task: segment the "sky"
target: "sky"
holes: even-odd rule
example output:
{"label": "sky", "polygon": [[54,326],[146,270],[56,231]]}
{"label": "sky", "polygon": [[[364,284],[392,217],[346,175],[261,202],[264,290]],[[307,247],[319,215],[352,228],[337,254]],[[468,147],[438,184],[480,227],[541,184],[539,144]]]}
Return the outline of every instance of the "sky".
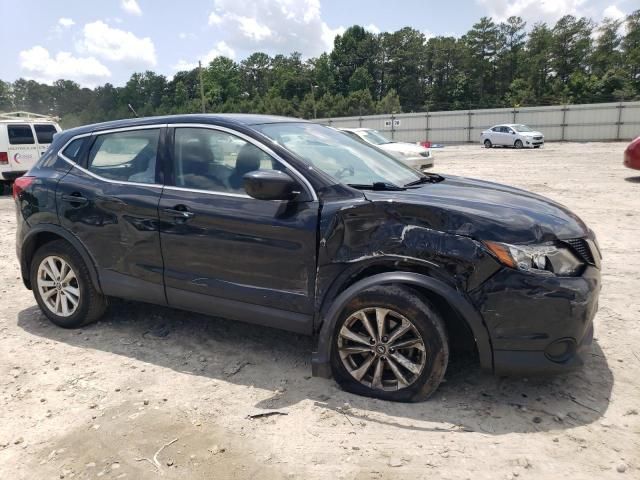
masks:
{"label": "sky", "polygon": [[605,17],[621,18],[640,6],[636,0],[355,0],[24,0],[18,1],[0,0],[0,80],[11,81],[21,77],[49,83],[61,78],[70,79],[89,87],[109,83],[122,86],[134,71],[152,70],[170,77],[177,71],[193,68],[200,59],[206,63],[221,54],[239,61],[256,50],[271,54],[300,52],[306,59],[330,50],[335,36],[350,25],[359,24],[373,32],[392,31],[409,25],[428,35],[462,35],[482,16],[489,16],[499,21],[511,15],[520,15],[531,25],[539,21],[553,22],[565,14],[589,17],[598,22]]}

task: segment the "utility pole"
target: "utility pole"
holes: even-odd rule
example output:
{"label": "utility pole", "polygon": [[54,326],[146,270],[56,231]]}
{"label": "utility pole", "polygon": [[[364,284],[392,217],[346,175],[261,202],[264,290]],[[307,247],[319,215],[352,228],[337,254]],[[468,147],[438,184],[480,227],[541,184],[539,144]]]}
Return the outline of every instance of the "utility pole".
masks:
{"label": "utility pole", "polygon": [[203,84],[202,67],[201,62],[199,59],[198,65],[199,73],[200,93],[201,97],[202,113],[206,113],[205,105],[204,88]]}
{"label": "utility pole", "polygon": [[315,96],[315,89],[319,86],[312,83],[311,86],[312,99],[313,111],[314,119],[318,118],[317,117],[316,101]]}

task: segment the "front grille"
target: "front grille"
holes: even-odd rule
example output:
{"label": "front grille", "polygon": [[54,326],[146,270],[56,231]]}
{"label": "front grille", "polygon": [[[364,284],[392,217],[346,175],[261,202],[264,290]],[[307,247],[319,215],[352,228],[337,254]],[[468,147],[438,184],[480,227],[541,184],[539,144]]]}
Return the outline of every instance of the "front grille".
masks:
{"label": "front grille", "polygon": [[594,257],[589,245],[585,239],[580,238],[565,240],[565,241],[575,252],[579,257],[585,261],[590,264],[595,265]]}
{"label": "front grille", "polygon": [[536,140],[541,140],[544,138],[541,136],[534,136],[533,139]]}

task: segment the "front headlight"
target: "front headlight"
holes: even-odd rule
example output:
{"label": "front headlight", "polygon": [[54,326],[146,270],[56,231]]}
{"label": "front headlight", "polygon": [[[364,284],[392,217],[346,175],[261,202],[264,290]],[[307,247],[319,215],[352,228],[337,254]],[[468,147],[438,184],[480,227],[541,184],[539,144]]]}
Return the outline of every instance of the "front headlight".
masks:
{"label": "front headlight", "polygon": [[561,276],[576,276],[580,274],[584,266],[583,262],[575,256],[569,248],[558,246],[552,243],[547,243],[539,245],[514,245],[498,242],[486,241],[484,243],[492,254],[503,264],[509,267],[528,272],[554,274]]}

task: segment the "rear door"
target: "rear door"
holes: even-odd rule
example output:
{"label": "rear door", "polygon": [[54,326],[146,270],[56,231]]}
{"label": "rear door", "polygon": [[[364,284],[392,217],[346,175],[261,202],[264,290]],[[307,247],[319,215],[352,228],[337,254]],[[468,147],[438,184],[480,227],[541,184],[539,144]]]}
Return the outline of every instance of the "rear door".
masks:
{"label": "rear door", "polygon": [[242,176],[250,171],[261,169],[278,169],[290,172],[289,167],[247,136],[222,128],[181,125],[174,128],[171,137],[172,168],[159,205],[162,250],[165,266],[165,283],[168,302],[172,306],[311,334],[316,263],[318,202],[313,192],[302,186],[299,199],[291,201],[264,201],[249,197],[244,190]]}
{"label": "rear door", "polygon": [[15,172],[25,172],[33,166],[40,156],[33,129],[29,123],[10,123],[6,125],[8,137],[8,160],[10,169]]}
{"label": "rear door", "polygon": [[102,288],[105,294],[123,298],[128,298],[160,304],[165,303],[158,222],[158,204],[162,189],[161,182],[157,175],[163,156],[163,134],[165,129],[160,126],[146,126],[100,133],[92,135],[79,154],[77,163],[67,157],[74,166],[59,183],[56,194],[58,214],[61,225],[78,237],[87,248],[96,263]]}
{"label": "rear door", "polygon": [[49,123],[37,123],[32,125],[35,133],[38,147],[38,157],[42,155],[47,149],[53,141],[53,135],[59,131],[55,124]]}

